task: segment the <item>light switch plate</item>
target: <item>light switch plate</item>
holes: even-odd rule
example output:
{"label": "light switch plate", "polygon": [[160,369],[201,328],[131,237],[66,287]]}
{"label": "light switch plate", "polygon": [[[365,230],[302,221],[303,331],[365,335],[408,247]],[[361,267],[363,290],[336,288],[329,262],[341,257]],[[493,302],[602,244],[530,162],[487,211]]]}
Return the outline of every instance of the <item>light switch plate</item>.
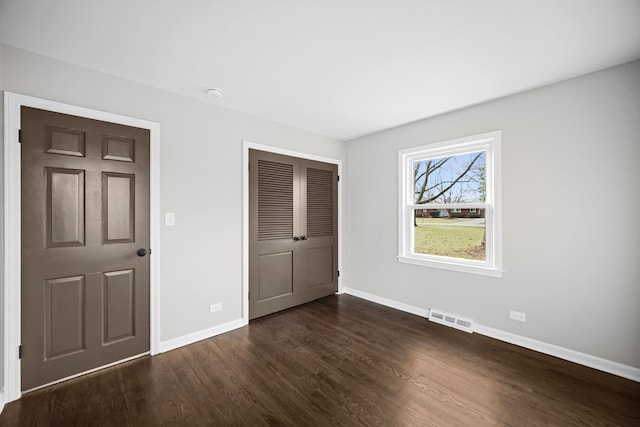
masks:
{"label": "light switch plate", "polygon": [[167,212],[166,214],[165,212],[165,226],[175,226],[175,213],[171,212]]}

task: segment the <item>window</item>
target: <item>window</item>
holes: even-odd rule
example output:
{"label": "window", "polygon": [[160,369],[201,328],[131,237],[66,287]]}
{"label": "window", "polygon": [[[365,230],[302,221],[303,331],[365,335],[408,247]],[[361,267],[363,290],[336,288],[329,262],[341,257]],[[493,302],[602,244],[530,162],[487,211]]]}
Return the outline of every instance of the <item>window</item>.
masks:
{"label": "window", "polygon": [[501,264],[500,165],[501,131],[486,133],[412,148],[399,151],[400,194],[399,215],[399,261],[414,264],[499,277],[502,275]]}

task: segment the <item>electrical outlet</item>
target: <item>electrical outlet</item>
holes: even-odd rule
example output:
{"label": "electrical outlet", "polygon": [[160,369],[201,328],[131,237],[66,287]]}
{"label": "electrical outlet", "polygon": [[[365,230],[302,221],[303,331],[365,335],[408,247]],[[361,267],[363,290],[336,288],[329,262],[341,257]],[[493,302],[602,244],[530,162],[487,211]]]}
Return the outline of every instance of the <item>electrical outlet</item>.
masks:
{"label": "electrical outlet", "polygon": [[166,212],[165,215],[165,226],[175,226],[176,224],[176,217],[174,212]]}
{"label": "electrical outlet", "polygon": [[510,319],[521,322],[526,322],[526,313],[519,312],[511,310],[509,311]]}
{"label": "electrical outlet", "polygon": [[210,313],[212,313],[217,312],[222,310],[222,303],[217,303],[215,304],[211,304],[209,307]]}

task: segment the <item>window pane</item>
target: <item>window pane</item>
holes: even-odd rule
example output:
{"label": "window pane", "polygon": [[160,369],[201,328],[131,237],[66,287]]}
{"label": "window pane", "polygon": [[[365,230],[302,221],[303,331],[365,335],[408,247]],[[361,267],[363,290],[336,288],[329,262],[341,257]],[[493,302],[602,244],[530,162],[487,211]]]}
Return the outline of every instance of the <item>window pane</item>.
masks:
{"label": "window pane", "polygon": [[472,209],[460,208],[458,213],[452,209],[415,209],[414,244],[413,253],[422,254],[444,256],[482,261],[486,261],[485,234],[485,226],[484,209],[475,209],[476,212],[471,212]]}
{"label": "window pane", "polygon": [[486,152],[482,151],[461,155],[422,160],[413,162],[414,180],[414,204],[435,203],[463,203],[484,202],[486,197]]}

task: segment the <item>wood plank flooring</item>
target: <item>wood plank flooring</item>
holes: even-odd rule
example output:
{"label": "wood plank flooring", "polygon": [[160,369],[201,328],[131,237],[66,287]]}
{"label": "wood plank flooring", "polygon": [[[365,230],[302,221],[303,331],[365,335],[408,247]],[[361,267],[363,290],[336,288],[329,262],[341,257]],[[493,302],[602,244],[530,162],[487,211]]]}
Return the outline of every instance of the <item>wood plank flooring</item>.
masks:
{"label": "wood plank flooring", "polygon": [[327,426],[640,426],[640,384],[475,334],[469,334],[432,323],[428,320],[349,296],[333,296],[250,322],[250,326],[153,357],[146,357],[28,394],[6,406],[0,417],[1,426]]}

